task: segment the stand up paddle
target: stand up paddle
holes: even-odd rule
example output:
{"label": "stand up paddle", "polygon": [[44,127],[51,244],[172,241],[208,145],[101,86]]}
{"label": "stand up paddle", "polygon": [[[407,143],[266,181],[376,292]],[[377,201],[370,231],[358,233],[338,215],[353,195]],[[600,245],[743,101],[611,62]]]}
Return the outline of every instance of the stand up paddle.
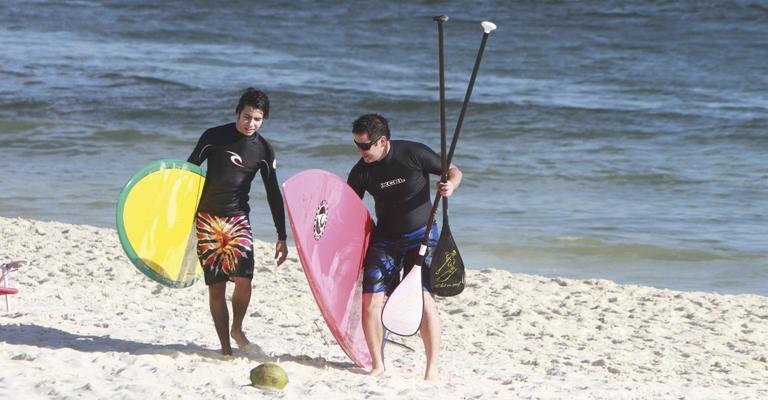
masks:
{"label": "stand up paddle", "polygon": [[[422,267],[425,257],[429,235],[441,196],[437,192],[427,224],[425,235],[419,250],[419,256],[415,264],[403,280],[389,297],[384,305],[382,313],[382,321],[385,329],[402,336],[412,336],[417,332],[420,326],[423,314]],[[496,24],[483,20],[482,25],[484,33],[470,79],[459,119],[457,123],[457,129],[452,140],[451,149],[446,160],[446,165],[450,165],[460,131],[461,126],[469,101],[487,40],[491,31],[496,29]],[[438,23],[438,33],[442,38],[442,24],[448,17],[440,16],[433,19]]]}
{"label": "stand up paddle", "polygon": [[[448,198],[442,196],[443,224],[438,243],[433,254],[429,277],[430,287],[434,294],[445,297],[459,294],[464,289],[464,265],[457,247],[450,231],[448,219]],[[446,149],[445,94],[444,69],[444,53],[442,24],[438,23],[439,41],[438,39],[439,57],[440,132],[441,138],[441,165],[442,173],[441,182],[447,182],[449,164],[447,164]],[[455,131],[452,141],[452,148],[454,147],[457,136]]]}
{"label": "stand up paddle", "polygon": [[[463,291],[465,283],[465,270],[462,258],[450,230],[448,212],[448,199],[443,196],[443,224],[439,240],[433,255],[429,276],[432,292],[436,295],[446,297],[458,295]],[[495,24],[484,20],[482,24],[484,31],[484,35],[473,72],[452,140],[450,151],[448,155],[448,167],[452,159],[469,102],[485,43],[490,32],[496,28]],[[443,183],[447,180],[447,171],[444,165]],[[445,152],[444,146],[441,151]]]}

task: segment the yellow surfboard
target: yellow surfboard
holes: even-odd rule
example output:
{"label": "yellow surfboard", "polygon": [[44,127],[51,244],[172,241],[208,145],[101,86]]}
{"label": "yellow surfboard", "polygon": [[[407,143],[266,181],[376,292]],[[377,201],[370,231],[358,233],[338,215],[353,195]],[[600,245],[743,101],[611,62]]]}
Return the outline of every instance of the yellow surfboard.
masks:
{"label": "yellow surfboard", "polygon": [[122,247],[132,262],[139,270],[150,278],[168,287],[183,288],[191,285],[204,273],[197,257],[196,247],[195,216],[205,180],[205,173],[199,166],[179,160],[158,160],[139,170],[125,185],[120,194],[117,205],[117,229]]}

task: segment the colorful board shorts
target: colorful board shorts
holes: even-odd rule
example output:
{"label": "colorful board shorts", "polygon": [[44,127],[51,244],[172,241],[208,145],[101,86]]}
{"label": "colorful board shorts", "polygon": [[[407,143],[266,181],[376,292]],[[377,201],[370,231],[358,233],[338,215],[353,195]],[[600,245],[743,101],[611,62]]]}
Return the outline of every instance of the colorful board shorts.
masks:
{"label": "colorful board shorts", "polygon": [[196,222],[197,242],[197,254],[204,271],[205,285],[221,282],[234,281],[234,277],[245,277],[252,280],[254,268],[253,242],[250,223],[247,215],[235,216],[216,216],[198,211]]}
{"label": "colorful board shorts", "polygon": [[[404,270],[403,277],[409,272],[418,258],[418,252],[426,230],[426,226],[410,232],[394,236],[385,234],[375,231],[365,257],[363,283],[363,293],[374,293],[385,292],[388,297],[401,281],[400,271]],[[422,285],[425,290],[431,292],[429,285],[429,268],[432,257],[432,253],[437,244],[438,236],[437,224],[433,224],[430,232],[424,264],[422,268]]]}

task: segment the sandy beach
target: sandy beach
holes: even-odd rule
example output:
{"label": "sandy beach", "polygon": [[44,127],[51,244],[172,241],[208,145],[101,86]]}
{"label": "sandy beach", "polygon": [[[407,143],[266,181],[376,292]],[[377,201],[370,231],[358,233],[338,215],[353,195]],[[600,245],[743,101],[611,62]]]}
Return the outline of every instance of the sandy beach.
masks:
{"label": "sandy beach", "polygon": [[[208,310],[206,286],[200,281],[188,289],[168,289],[145,277],[129,263],[113,229],[0,217],[0,261],[27,259],[32,263],[11,274],[11,286],[20,289],[11,299],[11,313],[5,312],[5,299],[0,298],[0,386],[4,394],[19,399],[119,399],[270,398],[303,399],[328,398],[473,399],[768,399],[768,297],[679,292],[645,287],[620,285],[604,280],[574,280],[521,275],[490,268],[467,271],[468,289],[460,296],[437,301],[443,321],[442,381],[434,383],[421,381],[424,359],[420,337],[393,338],[417,351],[390,344],[385,351],[388,370],[384,377],[369,378],[350,363],[327,329],[311,295],[293,247],[285,265],[276,268],[272,259],[272,243],[256,241],[257,269],[245,330],[267,355],[239,352],[227,359],[217,354],[218,344]],[[266,391],[249,385],[248,372],[268,359],[280,363],[291,379],[283,392]]]}

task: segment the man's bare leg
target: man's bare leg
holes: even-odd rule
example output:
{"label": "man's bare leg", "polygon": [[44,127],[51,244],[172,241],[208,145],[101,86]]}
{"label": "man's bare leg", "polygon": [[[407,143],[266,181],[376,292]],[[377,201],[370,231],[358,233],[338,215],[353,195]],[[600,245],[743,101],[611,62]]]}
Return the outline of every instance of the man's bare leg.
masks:
{"label": "man's bare leg", "polygon": [[244,333],[242,328],[242,324],[251,298],[251,279],[243,277],[235,277],[235,286],[232,297],[233,315],[233,320],[230,332],[231,337],[234,339],[240,349],[245,349],[250,343]]}
{"label": "man's bare leg", "polygon": [[221,353],[224,355],[231,355],[232,353],[229,336],[229,315],[225,296],[226,288],[226,282],[218,282],[208,286],[209,290],[209,307],[214,322],[215,328],[221,344]]}
{"label": "man's bare leg", "polygon": [[363,329],[366,340],[372,359],[372,369],[368,375],[375,376],[381,375],[385,370],[385,366],[383,356],[383,340],[384,330],[381,318],[381,313],[383,305],[384,293],[363,293]]}
{"label": "man's bare leg", "polygon": [[439,355],[441,343],[441,322],[434,298],[429,292],[424,292],[424,311],[420,331],[425,348],[426,360],[425,380],[439,380],[439,375],[438,367],[439,361]]}

